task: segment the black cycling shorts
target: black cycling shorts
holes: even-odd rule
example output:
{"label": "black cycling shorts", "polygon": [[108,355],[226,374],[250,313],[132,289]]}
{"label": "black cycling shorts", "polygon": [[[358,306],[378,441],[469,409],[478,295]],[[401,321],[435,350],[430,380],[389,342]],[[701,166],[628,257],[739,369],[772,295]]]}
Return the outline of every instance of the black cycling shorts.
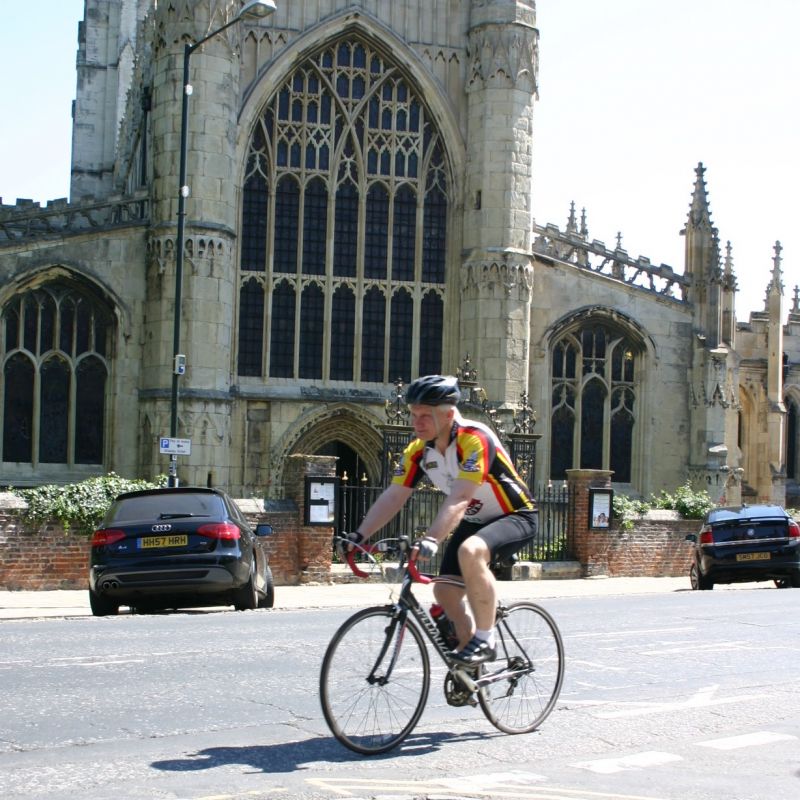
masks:
{"label": "black cycling shorts", "polygon": [[535,537],[538,526],[538,511],[520,511],[499,518],[489,523],[478,524],[463,520],[450,537],[444,551],[439,572],[440,576],[462,576],[458,560],[458,550],[462,542],[471,536],[477,535],[486,543],[493,558],[500,551],[504,557],[518,551],[529,541]]}

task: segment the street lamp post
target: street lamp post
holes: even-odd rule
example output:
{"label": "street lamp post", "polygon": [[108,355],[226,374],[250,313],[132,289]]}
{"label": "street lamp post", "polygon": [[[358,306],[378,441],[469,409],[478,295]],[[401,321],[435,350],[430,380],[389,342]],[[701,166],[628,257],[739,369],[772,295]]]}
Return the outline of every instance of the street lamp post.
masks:
{"label": "street lamp post", "polygon": [[[189,81],[190,56],[206,42],[242,19],[247,18],[264,18],[275,12],[276,6],[274,0],[248,0],[236,16],[224,25],[211,32],[193,44],[186,43],[184,48],[181,120],[177,235],[176,240],[173,345],[173,368],[171,394],[170,439],[176,439],[178,431],[178,406],[179,378],[185,372],[186,364],[185,356],[181,352],[181,301],[183,274],[186,206],[186,199],[189,194],[187,178],[188,122],[188,101],[193,89]],[[177,454],[173,451],[170,456],[169,486],[178,486],[177,469]]]}

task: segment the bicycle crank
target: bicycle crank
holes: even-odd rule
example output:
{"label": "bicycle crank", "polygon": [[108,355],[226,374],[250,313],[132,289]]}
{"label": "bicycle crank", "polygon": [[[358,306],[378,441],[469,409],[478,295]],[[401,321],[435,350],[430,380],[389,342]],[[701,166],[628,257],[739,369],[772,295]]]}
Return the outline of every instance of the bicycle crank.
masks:
{"label": "bicycle crank", "polygon": [[444,688],[444,693],[446,700],[449,705],[458,707],[466,705],[476,706],[477,702],[468,686],[461,679],[461,673],[456,674],[449,672],[445,675]]}

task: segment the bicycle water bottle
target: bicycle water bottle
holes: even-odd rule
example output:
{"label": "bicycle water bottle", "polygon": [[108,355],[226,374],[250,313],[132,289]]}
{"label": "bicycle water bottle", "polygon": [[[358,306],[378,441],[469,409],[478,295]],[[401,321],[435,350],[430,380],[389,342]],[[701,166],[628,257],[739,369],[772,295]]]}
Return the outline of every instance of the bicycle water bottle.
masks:
{"label": "bicycle water bottle", "polygon": [[430,608],[430,613],[432,618],[436,624],[442,638],[448,648],[452,649],[456,647],[458,642],[453,622],[446,615],[441,605],[437,604],[433,604]]}

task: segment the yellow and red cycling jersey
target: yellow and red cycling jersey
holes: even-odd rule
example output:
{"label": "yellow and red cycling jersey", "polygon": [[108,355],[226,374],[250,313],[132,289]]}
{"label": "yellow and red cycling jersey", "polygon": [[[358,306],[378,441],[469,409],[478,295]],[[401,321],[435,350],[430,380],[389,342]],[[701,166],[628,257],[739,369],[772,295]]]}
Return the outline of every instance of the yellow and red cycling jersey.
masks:
{"label": "yellow and red cycling jersey", "polygon": [[483,525],[505,515],[524,510],[535,510],[536,506],[527,487],[515,469],[510,458],[496,435],[487,425],[458,418],[453,424],[450,441],[443,456],[432,443],[417,438],[407,446],[391,482],[413,489],[425,474],[439,490],[449,493],[455,480],[463,479],[473,482],[476,486],[472,499],[465,513],[465,520]]}

